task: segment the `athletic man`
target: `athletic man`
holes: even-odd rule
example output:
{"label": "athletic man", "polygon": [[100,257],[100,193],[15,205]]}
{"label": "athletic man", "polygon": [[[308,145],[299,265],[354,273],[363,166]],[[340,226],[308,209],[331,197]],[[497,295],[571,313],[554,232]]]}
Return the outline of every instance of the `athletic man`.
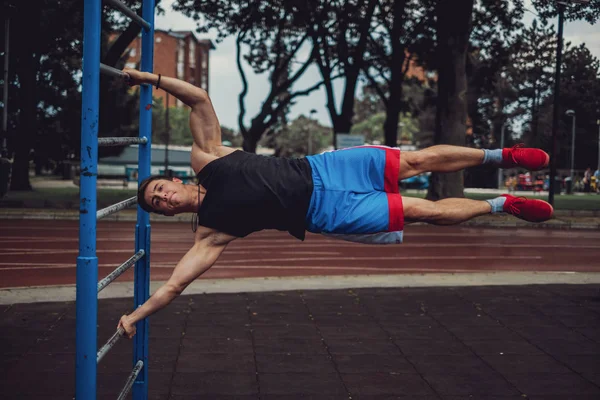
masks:
{"label": "athletic man", "polygon": [[199,185],[186,185],[176,178],[150,177],[141,183],[138,190],[138,203],[144,210],[170,216],[184,212],[196,213],[199,225],[195,231],[195,243],[179,262],[167,283],[130,315],[123,316],[119,323],[129,338],[135,334],[135,323],[167,305],[191,283],[214,264],[227,245],[233,240],[263,229],[276,229],[288,232],[302,241],[306,231],[336,236],[343,239],[366,243],[401,243],[404,223],[420,221],[441,225],[457,224],[483,214],[505,212],[528,221],[539,222],[551,219],[553,212],[551,205],[541,200],[532,200],[505,195],[484,202],[456,197],[435,202],[411,197],[400,197],[398,185],[400,180],[429,171],[450,172],[487,163],[507,168],[517,166],[537,171],[548,165],[549,157],[543,150],[518,147],[500,150],[482,150],[463,147],[440,145],[417,151],[400,153],[399,149],[370,146],[346,149],[295,159],[261,156],[232,149],[221,144],[220,125],[206,91],[180,80],[125,68],[132,84],[150,84],[161,88],[179,99],[191,108],[190,126],[194,141],[191,154],[191,165],[198,177]]}

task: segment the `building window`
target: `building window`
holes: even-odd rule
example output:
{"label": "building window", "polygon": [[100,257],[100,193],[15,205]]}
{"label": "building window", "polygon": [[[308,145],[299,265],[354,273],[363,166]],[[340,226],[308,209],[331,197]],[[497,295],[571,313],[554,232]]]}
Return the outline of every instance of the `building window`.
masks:
{"label": "building window", "polygon": [[129,51],[129,56],[131,57],[135,57],[137,54],[136,48],[134,47],[135,48],[130,48]]}
{"label": "building window", "polygon": [[155,42],[157,43],[161,43],[162,41],[162,37],[158,36],[157,38],[156,36]]}
{"label": "building window", "polygon": [[125,67],[131,69],[136,69],[136,63],[132,62],[129,62],[125,64]]}
{"label": "building window", "polygon": [[189,61],[189,65],[191,68],[195,68],[196,64],[195,44],[195,43],[192,39],[189,44],[189,56],[188,54]]}
{"label": "building window", "polygon": [[185,51],[185,44],[184,40],[179,40],[178,42],[177,59],[177,78],[179,79],[183,79],[184,77],[184,73]]}
{"label": "building window", "polygon": [[202,69],[204,72],[207,68],[208,56],[208,50],[207,48],[203,48],[202,55]]}

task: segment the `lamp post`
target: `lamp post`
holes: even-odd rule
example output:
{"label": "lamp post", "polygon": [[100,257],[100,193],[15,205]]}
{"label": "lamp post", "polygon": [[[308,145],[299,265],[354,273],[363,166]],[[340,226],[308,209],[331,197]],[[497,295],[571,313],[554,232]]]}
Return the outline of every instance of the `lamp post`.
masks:
{"label": "lamp post", "polygon": [[169,112],[169,94],[167,91],[166,95],[165,110],[165,147],[164,170],[164,175],[171,177],[169,170],[169,149],[170,135]]}
{"label": "lamp post", "polygon": [[557,51],[555,71],[553,115],[552,132],[552,142],[550,166],[549,198],[548,202],[553,206],[556,180],[556,163],[558,121],[559,94],[560,90],[560,71],[562,54],[563,28],[564,11],[565,3],[563,2],[557,2],[558,12],[558,30]]}
{"label": "lamp post", "polygon": [[571,185],[573,185],[574,171],[574,166],[575,144],[575,134],[576,118],[576,114],[574,110],[570,109],[566,111],[566,115],[572,117],[572,124],[571,147],[571,154],[570,173]]}
{"label": "lamp post", "polygon": [[[597,170],[599,170],[600,172],[600,119],[597,120],[598,130],[598,163]],[[600,186],[600,182],[596,182],[597,187],[599,184]]]}
{"label": "lamp post", "polygon": [[[308,155],[311,155],[312,153],[312,128],[309,124],[308,138],[307,151]],[[311,109],[310,112],[310,116],[309,118],[312,123],[313,120],[313,115],[317,112],[315,109]]]}

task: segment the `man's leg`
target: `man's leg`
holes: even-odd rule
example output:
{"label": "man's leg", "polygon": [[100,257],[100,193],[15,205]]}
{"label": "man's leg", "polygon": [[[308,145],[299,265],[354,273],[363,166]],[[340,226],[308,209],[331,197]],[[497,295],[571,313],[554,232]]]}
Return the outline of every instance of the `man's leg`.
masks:
{"label": "man's leg", "polygon": [[510,149],[482,150],[459,146],[445,145],[437,145],[422,150],[402,152],[400,160],[399,180],[405,179],[426,172],[455,172],[466,168],[488,163],[500,167],[507,168],[518,166],[534,171],[544,168],[548,165],[549,159],[548,154],[539,149],[524,148],[520,146],[516,146]]}
{"label": "man's leg", "polygon": [[460,223],[482,215],[491,213],[492,209],[491,205],[487,202],[462,198],[450,198],[437,201],[432,201],[418,198],[403,196],[404,219],[406,223],[417,222],[424,222],[436,225],[452,225]]}
{"label": "man's leg", "polygon": [[424,222],[436,225],[454,225],[471,219],[475,217],[491,213],[507,213],[524,220],[531,222],[543,222],[553,217],[553,208],[549,203],[536,199],[529,199],[507,195],[503,195],[494,199],[482,201],[463,198],[451,198],[434,201],[410,197],[402,197],[405,222]]}

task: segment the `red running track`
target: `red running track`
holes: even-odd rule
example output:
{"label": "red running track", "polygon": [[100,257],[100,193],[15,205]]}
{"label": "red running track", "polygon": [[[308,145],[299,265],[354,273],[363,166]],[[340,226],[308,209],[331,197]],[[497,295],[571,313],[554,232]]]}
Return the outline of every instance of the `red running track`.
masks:
{"label": "red running track", "polygon": [[[382,274],[405,273],[501,271],[555,271],[600,272],[600,232],[584,230],[560,230],[515,228],[441,227],[419,225],[405,227],[405,243],[398,245],[363,245],[326,238],[320,235],[308,234],[305,242],[301,242],[286,233],[274,231],[259,232],[231,243],[216,264],[201,278],[224,278],[284,276]],[[78,254],[78,221],[20,220],[1,220],[0,225],[0,288],[15,287],[74,284],[76,279],[76,262]],[[177,262],[193,244],[193,235],[189,223],[163,223],[152,223],[151,280],[163,281],[168,278]],[[97,255],[99,262],[99,279],[103,278],[134,253],[135,222],[98,221]],[[117,281],[133,280],[132,268]]]}

